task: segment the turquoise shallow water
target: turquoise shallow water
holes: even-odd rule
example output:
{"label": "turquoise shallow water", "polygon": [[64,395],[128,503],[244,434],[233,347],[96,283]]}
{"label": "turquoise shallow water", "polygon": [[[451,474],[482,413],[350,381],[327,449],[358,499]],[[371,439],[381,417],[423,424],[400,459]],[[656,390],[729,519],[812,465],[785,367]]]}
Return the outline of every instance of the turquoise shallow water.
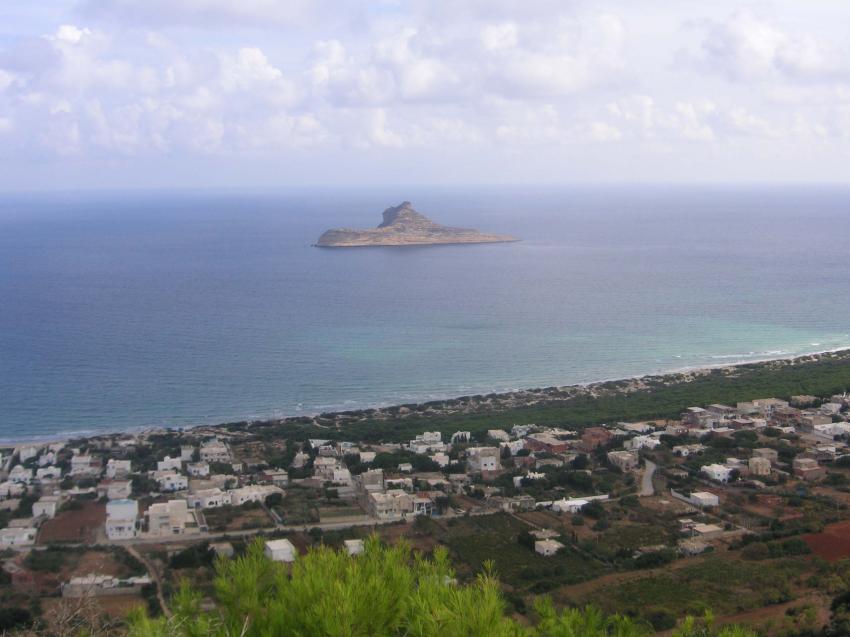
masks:
{"label": "turquoise shallow water", "polygon": [[[422,400],[476,392],[583,382],[684,368],[784,356],[850,346],[850,264],[844,247],[850,232],[850,188],[622,188],[387,190],[0,196],[0,438],[15,439],[156,425],[178,426]],[[326,250],[309,245],[329,226],[376,226],[383,208],[406,199],[437,221],[522,236],[516,244],[388,249]]]}

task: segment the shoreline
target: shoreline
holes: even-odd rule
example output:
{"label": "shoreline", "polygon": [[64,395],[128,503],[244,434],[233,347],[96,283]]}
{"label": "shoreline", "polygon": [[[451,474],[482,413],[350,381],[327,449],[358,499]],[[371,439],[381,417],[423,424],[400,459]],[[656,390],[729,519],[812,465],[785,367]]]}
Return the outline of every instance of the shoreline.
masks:
{"label": "shoreline", "polygon": [[451,416],[450,407],[458,406],[465,413],[477,413],[532,406],[550,400],[567,400],[581,396],[595,396],[600,393],[610,393],[612,384],[619,391],[626,393],[648,388],[648,383],[676,384],[689,382],[693,378],[711,373],[715,370],[730,370],[754,366],[793,365],[813,362],[837,354],[850,355],[850,345],[808,353],[704,365],[685,366],[668,371],[599,380],[583,383],[470,394],[422,401],[330,411],[306,413],[279,417],[250,417],[223,422],[194,424],[185,426],[149,425],[132,426],[124,429],[72,433],[62,432],[37,438],[0,439],[0,447],[12,447],[67,442],[71,440],[118,436],[127,434],[136,435],[162,430],[189,432],[202,429],[218,429],[242,423],[249,429],[254,426],[293,423],[304,424],[311,421],[319,426],[340,425],[340,421],[357,421],[366,418],[381,420],[392,418],[405,418],[411,414]]}

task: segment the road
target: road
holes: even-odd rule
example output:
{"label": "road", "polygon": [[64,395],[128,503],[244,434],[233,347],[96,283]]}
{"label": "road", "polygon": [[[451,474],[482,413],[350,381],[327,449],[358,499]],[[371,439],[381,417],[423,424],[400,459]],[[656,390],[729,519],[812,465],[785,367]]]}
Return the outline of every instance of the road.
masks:
{"label": "road", "polygon": [[168,618],[172,618],[172,613],[165,599],[163,592],[163,584],[159,574],[153,563],[145,556],[141,554],[132,546],[126,546],[126,551],[142,563],[146,568],[150,576],[156,584],[156,592],[159,604],[164,615]]}
{"label": "road", "polygon": [[653,476],[657,467],[656,464],[648,460],[645,460],[645,469],[642,475],[641,482],[641,487],[639,495],[641,497],[653,496],[654,494]]}
{"label": "road", "polygon": [[[242,538],[282,531],[287,532],[307,532],[313,528],[318,528],[324,531],[339,530],[356,527],[373,527],[414,521],[414,517],[387,519],[376,519],[365,517],[335,522],[323,522],[295,525],[280,525],[265,527],[227,531],[201,532],[176,535],[156,536],[144,536],[123,540],[114,540],[102,539],[93,543],[67,543],[62,546],[77,547],[111,545],[127,547],[162,544],[193,544],[202,541],[225,541],[231,538]],[[454,512],[447,512],[438,517],[441,519],[453,518],[457,517],[489,515],[501,512],[501,509],[494,508],[460,513]],[[20,547],[25,551],[32,547]]]}

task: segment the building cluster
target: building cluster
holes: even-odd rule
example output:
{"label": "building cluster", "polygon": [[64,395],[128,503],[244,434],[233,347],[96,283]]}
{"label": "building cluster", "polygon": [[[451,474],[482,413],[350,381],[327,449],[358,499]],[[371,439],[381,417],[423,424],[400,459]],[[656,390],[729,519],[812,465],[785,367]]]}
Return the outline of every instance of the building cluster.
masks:
{"label": "building cluster", "polygon": [[[26,547],[36,543],[40,526],[57,515],[68,500],[82,498],[102,500],[105,511],[101,537],[113,542],[207,533],[206,517],[214,509],[254,504],[266,508],[270,525],[287,522],[269,502],[280,503],[297,484],[317,499],[333,497],[364,518],[388,522],[435,515],[500,510],[513,512],[542,508],[571,516],[608,499],[610,494],[594,492],[594,469],[603,469],[610,475],[627,477],[636,492],[638,476],[628,477],[643,466],[642,458],[663,448],[662,458],[674,458],[665,471],[671,476],[677,471],[690,480],[687,489],[673,488],[672,497],[702,512],[720,506],[720,490],[742,480],[758,486],[788,479],[815,481],[825,478],[829,464],[850,456],[846,440],[850,432],[847,416],[850,399],[842,395],[824,401],[799,395],[787,401],[770,397],[729,406],[720,404],[689,408],[675,421],[610,424],[586,427],[582,431],[525,424],[503,429],[493,428],[474,436],[468,431],[424,431],[404,443],[382,444],[312,439],[289,450],[288,466],[272,467],[242,451],[234,453],[240,434],[213,433],[172,436],[170,444],[153,444],[154,433],[97,438],[80,445],[58,443],[20,446],[0,457],[0,510],[16,512],[26,504],[28,515],[15,515],[0,533],[0,548]],[[271,540],[266,547],[273,559],[291,562],[296,550],[284,540]],[[542,555],[552,556],[562,547],[555,537],[536,537],[534,549]],[[794,438],[793,453],[780,452],[777,435]],[[757,444],[734,444],[746,430]],[[550,477],[559,473],[568,481],[558,484]],[[731,438],[729,445],[716,445],[716,438]]]}
{"label": "building cluster", "polygon": [[[275,494],[284,495],[284,488],[288,483],[288,474],[275,470],[261,471],[250,475],[242,473],[243,463],[234,460],[227,444],[216,437],[201,441],[200,446],[182,445],[179,456],[171,457],[167,455],[156,463],[156,468],[148,472],[147,477],[155,483],[159,495],[168,499],[151,504],[142,512],[137,501],[127,497],[109,498],[106,507],[105,535],[111,540],[126,540],[138,537],[160,537],[198,533],[206,531],[203,511],[228,506],[241,506],[247,503],[264,503],[268,497]],[[128,463],[121,465],[120,470],[128,474],[132,471],[129,461],[117,461]],[[220,468],[229,469],[228,473],[213,471]]]}
{"label": "building cluster", "polygon": [[[748,457],[728,457],[725,461],[707,463],[701,467],[701,473],[708,479],[718,483],[727,483],[741,479],[760,481],[772,477],[792,477],[808,481],[819,480],[827,475],[824,463],[833,462],[843,455],[849,455],[847,440],[850,430],[847,415],[850,399],[844,395],[837,395],[822,403],[812,396],[793,396],[790,401],[773,398],[767,398],[738,403],[735,407],[718,404],[687,409],[678,425],[667,428],[667,433],[687,436],[701,441],[715,437],[735,438],[736,432],[747,431],[762,434],[769,429],[775,434],[793,436],[800,442],[794,449],[793,458],[790,462],[782,461],[777,450],[770,447],[753,448]],[[704,452],[707,447],[701,443],[672,447],[675,454],[686,457]]]}

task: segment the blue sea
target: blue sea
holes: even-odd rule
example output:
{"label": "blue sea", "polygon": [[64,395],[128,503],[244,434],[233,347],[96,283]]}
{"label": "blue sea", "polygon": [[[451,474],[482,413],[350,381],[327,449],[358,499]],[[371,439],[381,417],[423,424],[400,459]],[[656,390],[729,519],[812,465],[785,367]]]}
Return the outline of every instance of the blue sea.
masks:
{"label": "blue sea", "polygon": [[[164,425],[176,427],[410,402],[474,393],[587,382],[695,367],[788,356],[850,346],[850,189],[835,187],[599,187],[547,188],[400,188],[345,190],[130,192],[0,195],[0,440],[21,440]],[[405,199],[438,222],[521,236],[521,243],[483,245],[334,250],[310,247],[328,227],[370,227],[379,224],[382,210]]]}

